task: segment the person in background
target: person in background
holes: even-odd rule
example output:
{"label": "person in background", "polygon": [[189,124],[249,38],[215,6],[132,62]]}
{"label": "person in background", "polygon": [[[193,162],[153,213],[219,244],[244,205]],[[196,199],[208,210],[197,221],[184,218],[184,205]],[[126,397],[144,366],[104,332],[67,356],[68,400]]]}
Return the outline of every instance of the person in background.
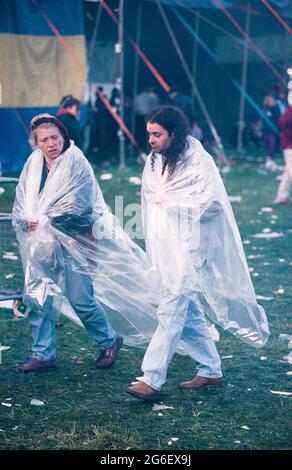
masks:
{"label": "person in background", "polygon": [[196,121],[194,121],[192,126],[191,133],[192,137],[193,137],[201,142],[203,139],[203,132],[201,128]]}
{"label": "person in background", "polygon": [[287,109],[286,98],[285,91],[283,87],[279,84],[276,83],[273,88],[274,89],[274,93],[273,94],[280,112],[280,115],[283,115]]}
{"label": "person in background", "polygon": [[152,86],[145,87],[135,96],[133,104],[134,110],[136,114],[136,130],[135,135],[141,147],[144,148],[145,146],[145,118],[153,109],[157,108],[160,104],[160,99],[154,90]]}
{"label": "person in background", "polygon": [[266,116],[270,121],[271,125],[264,121],[264,138],[268,154],[266,158],[265,168],[270,171],[275,172],[279,169],[277,164],[274,160],[275,153],[277,148],[277,140],[278,136],[277,134],[278,126],[278,122],[280,115],[280,111],[276,101],[272,94],[270,94],[265,96],[263,104],[264,106],[264,112]]}
{"label": "person in background", "polygon": [[68,131],[69,139],[73,140],[75,145],[82,150],[83,146],[83,131],[79,121],[80,114],[80,110],[81,102],[76,98],[71,95],[66,95],[68,96],[63,97],[60,103],[60,108],[56,114],[57,118],[62,122]]}
{"label": "person in background", "polygon": [[176,86],[173,86],[170,91],[169,96],[169,104],[177,107],[182,110],[187,118],[190,125],[193,122],[194,118],[193,107],[191,98],[182,92],[180,88]]}
{"label": "person in background", "polygon": [[278,204],[287,204],[292,203],[291,199],[289,199],[289,195],[291,187],[292,181],[292,106],[290,105],[284,114],[280,117],[279,121],[280,131],[280,140],[281,148],[283,152],[285,163],[285,167],[283,175],[277,192],[277,196],[273,203]]}

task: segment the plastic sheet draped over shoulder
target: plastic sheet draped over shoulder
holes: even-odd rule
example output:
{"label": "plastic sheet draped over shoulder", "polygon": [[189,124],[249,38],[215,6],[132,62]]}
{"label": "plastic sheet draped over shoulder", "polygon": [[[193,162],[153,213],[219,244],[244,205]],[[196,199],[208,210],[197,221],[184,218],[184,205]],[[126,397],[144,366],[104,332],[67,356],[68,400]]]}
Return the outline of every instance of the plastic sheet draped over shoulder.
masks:
{"label": "plastic sheet draped over shoulder", "polygon": [[[73,318],[73,314],[65,299],[66,295],[64,277],[71,270],[91,277],[95,294],[99,300],[122,315],[125,320],[119,331],[126,336],[128,343],[138,346],[148,341],[156,327],[154,301],[146,270],[146,255],[128,236],[122,229],[118,220],[108,210],[92,169],[80,150],[72,142],[70,148],[58,157],[48,175],[44,187],[40,192],[44,158],[40,150],[34,151],[28,160],[21,174],[13,210],[13,220],[17,235],[25,273],[24,301],[30,307],[51,318],[56,318],[60,310]],[[30,221],[37,221],[37,226],[33,231],[30,227]],[[145,328],[145,317],[149,326]]]}
{"label": "plastic sheet draped over shoulder", "polygon": [[226,190],[213,160],[197,140],[189,136],[185,155],[178,163],[174,173],[170,178],[166,170],[162,175],[162,155],[156,154],[153,166],[149,157],[146,163],[143,175],[142,192],[142,214],[148,257],[152,274],[153,288],[161,292],[164,288],[174,294],[183,293],[191,298],[202,292],[206,303],[205,310],[210,319],[252,346],[261,347],[266,343],[269,333],[268,322],[263,308],[257,304],[240,236]]}

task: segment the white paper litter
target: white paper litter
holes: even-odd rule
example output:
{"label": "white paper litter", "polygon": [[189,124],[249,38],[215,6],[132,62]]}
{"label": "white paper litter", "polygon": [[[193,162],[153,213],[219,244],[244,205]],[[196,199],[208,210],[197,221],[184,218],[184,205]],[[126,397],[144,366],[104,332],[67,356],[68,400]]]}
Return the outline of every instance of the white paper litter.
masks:
{"label": "white paper litter", "polygon": [[274,297],[263,296],[261,295],[257,295],[256,298],[257,300],[261,300],[270,301],[274,299]]}
{"label": "white paper litter", "polygon": [[163,416],[163,414],[162,413],[158,413],[158,416]]}
{"label": "white paper litter", "polygon": [[18,257],[15,253],[11,252],[8,252],[4,253],[2,257],[3,259],[12,260],[17,260],[18,258]]}
{"label": "white paper litter", "polygon": [[265,228],[261,231],[264,233],[270,233],[272,231],[271,228]]}
{"label": "white paper litter", "polygon": [[171,440],[174,442],[178,441],[180,439],[176,437],[172,437]]}
{"label": "white paper litter", "polygon": [[248,254],[247,259],[255,259],[262,258],[265,256],[263,255],[257,254],[259,255],[249,255]]}
{"label": "white paper litter", "polygon": [[6,407],[10,407],[8,408],[12,407],[12,404],[11,403],[7,403],[3,402],[0,404]]}
{"label": "white paper litter", "polygon": [[2,187],[0,187],[0,195],[2,195],[5,191],[6,190]]}
{"label": "white paper litter", "polygon": [[105,173],[101,175],[100,178],[100,179],[104,181],[104,180],[108,180],[112,179],[113,175],[110,173]]}
{"label": "white paper litter", "polygon": [[227,356],[222,356],[221,359],[232,359],[235,357],[232,355],[225,355]]}
{"label": "white paper litter", "polygon": [[276,395],[287,396],[292,396],[292,392],[278,391],[276,391],[270,390],[271,393]]}
{"label": "white paper litter", "polygon": [[239,440],[235,440],[234,443],[239,444],[242,442]]}
{"label": "white paper litter", "polygon": [[43,406],[46,404],[42,401],[37,399],[32,399],[30,403],[30,405],[37,406]]}
{"label": "white paper litter", "polygon": [[12,348],[9,346],[5,346],[0,344],[0,351],[8,350]]}
{"label": "white paper litter", "polygon": [[286,291],[281,287],[279,288],[278,289],[278,290],[272,292],[276,295],[281,295]]}
{"label": "white paper litter", "polygon": [[255,238],[257,238],[270,239],[283,237],[283,232],[272,232],[268,233],[259,233],[252,236]]}
{"label": "white paper litter", "polygon": [[229,196],[229,201],[232,202],[242,202],[242,196]]}
{"label": "white paper litter", "polygon": [[286,373],[287,376],[292,376],[292,371],[289,371],[287,372]]}
{"label": "white paper litter", "polygon": [[262,361],[264,361],[268,359],[267,356],[261,356],[260,359]]}
{"label": "white paper litter", "polygon": [[165,404],[154,404],[152,410],[155,411],[159,411],[167,409],[174,409],[173,406],[163,405]]}
{"label": "white paper litter", "polygon": [[172,441],[170,441],[172,440],[168,441],[168,445],[171,446],[172,445]]}
{"label": "white paper litter", "polygon": [[267,207],[262,207],[261,210],[261,212],[273,212],[273,208]]}
{"label": "white paper litter", "polygon": [[130,177],[129,179],[129,182],[134,185],[141,185],[142,181],[141,178],[133,176],[134,177]]}
{"label": "white paper litter", "polygon": [[9,273],[5,275],[5,279],[10,279],[14,278],[16,274],[14,273]]}
{"label": "white paper litter", "polygon": [[245,430],[250,430],[250,428],[248,426],[244,425],[240,427]]}

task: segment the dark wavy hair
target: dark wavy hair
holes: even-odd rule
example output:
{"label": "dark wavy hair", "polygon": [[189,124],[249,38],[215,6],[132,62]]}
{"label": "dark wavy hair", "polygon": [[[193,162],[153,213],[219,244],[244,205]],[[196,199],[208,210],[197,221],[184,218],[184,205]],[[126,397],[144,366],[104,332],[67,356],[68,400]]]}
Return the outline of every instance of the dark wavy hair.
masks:
{"label": "dark wavy hair", "polygon": [[[169,148],[160,153],[165,157],[161,175],[163,175],[167,167],[170,178],[173,175],[178,161],[180,160],[185,150],[187,136],[190,132],[188,120],[181,110],[173,106],[162,106],[154,110],[146,117],[146,123],[155,123],[164,128],[173,139]],[[151,166],[153,172],[154,170],[156,155],[153,151],[151,158]]]}

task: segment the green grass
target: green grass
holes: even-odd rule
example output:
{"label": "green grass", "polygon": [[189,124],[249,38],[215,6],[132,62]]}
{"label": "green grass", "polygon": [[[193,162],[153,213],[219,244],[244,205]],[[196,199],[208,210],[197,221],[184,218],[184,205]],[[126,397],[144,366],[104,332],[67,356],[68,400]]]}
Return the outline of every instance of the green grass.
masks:
{"label": "green grass", "polygon": [[[291,391],[291,376],[285,375],[292,367],[281,360],[288,353],[287,346],[279,341],[279,333],[292,333],[291,322],[292,267],[291,246],[292,238],[291,207],[274,207],[270,205],[279,183],[273,174],[258,174],[259,161],[245,163],[243,158],[237,167],[223,177],[229,194],[242,196],[242,202],[233,204],[242,239],[251,241],[245,246],[246,255],[262,255],[262,257],[247,260],[258,276],[252,276],[257,294],[274,297],[273,301],[260,301],[266,310],[270,322],[271,336],[267,346],[256,351],[220,329],[221,339],[217,344],[219,352],[223,356],[232,354],[235,358],[222,361],[225,380],[222,387],[196,392],[183,392],[176,389],[176,384],[195,375],[194,366],[189,358],[175,355],[169,369],[168,380],[157,403],[161,402],[174,408],[161,411],[162,417],[152,410],[153,403],[143,403],[126,394],[125,389],[139,374],[144,351],[125,346],[112,370],[96,370],[93,362],[97,354],[95,347],[84,331],[65,319],[63,327],[58,330],[58,369],[54,372],[24,375],[17,372],[17,365],[30,354],[30,331],[25,321],[14,321],[7,310],[0,311],[0,336],[2,344],[11,346],[11,350],[2,352],[3,362],[1,366],[0,401],[13,403],[11,409],[0,405],[0,449],[234,449],[287,449],[291,447],[291,398],[272,395],[269,390]],[[129,183],[128,176],[139,175],[139,168],[120,174],[113,168],[103,171],[114,173],[114,179],[100,182],[107,202],[112,204],[115,194],[123,194],[126,202],[137,202],[140,188]],[[254,234],[268,227],[285,235],[281,238],[269,240],[252,238]],[[37,407],[29,405],[32,398],[37,398],[45,402],[45,406]],[[260,212],[261,207],[273,207],[272,213]],[[180,438],[169,447],[168,442],[172,436]],[[272,294],[281,286],[285,289],[283,294]],[[84,361],[76,364],[75,357]],[[266,356],[268,360],[261,360],[260,356]],[[271,219],[273,213],[279,219]],[[241,429],[244,424],[249,430]]]}

